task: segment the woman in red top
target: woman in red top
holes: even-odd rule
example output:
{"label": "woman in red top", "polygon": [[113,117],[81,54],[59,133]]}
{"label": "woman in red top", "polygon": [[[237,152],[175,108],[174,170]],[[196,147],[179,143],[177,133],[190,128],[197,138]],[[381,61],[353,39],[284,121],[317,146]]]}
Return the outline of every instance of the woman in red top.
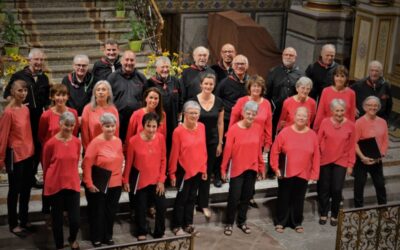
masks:
{"label": "woman in red top", "polygon": [[327,216],[330,209],[331,215],[330,223],[333,227],[337,225],[337,220],[346,172],[350,174],[355,162],[355,130],[354,123],[349,120],[344,116],[346,108],[345,102],[341,99],[333,99],[330,105],[332,116],[324,119],[321,124],[318,134],[321,155],[320,164],[321,164],[318,185],[318,191],[319,211],[320,215],[319,224],[324,225],[327,221]]}
{"label": "woman in red top", "polygon": [[308,126],[310,126],[314,119],[316,111],[316,103],[314,99],[308,96],[313,86],[312,80],[307,77],[301,77],[296,83],[296,88],[297,94],[290,97],[286,99],[283,103],[282,111],[279,120],[277,127],[278,132],[285,127],[294,124],[294,114],[298,107],[302,106],[307,107],[309,111],[309,115]]}
{"label": "woman in red top", "polygon": [[72,134],[76,127],[76,114],[67,111],[61,114],[59,121],[60,131],[54,136],[48,140],[43,149],[42,156],[42,162],[44,178],[44,195],[48,198],[51,208],[53,236],[57,249],[64,249],[63,228],[63,212],[68,211],[68,216],[70,235],[68,240],[72,249],[79,249],[79,245],[75,239],[79,230],[80,216],[80,179],[78,170],[78,166],[80,155],[81,144],[78,138]]}
{"label": "woman in red top", "polygon": [[[252,196],[257,175],[261,178],[265,178],[265,171],[264,162],[262,157],[261,146],[263,143],[259,134],[260,128],[255,122],[259,105],[253,101],[247,101],[243,107],[242,115],[243,119],[230,127],[227,133],[226,145],[224,149],[223,160],[221,167],[221,177],[225,182],[227,179],[227,175],[229,175],[229,191],[227,208],[226,223],[224,234],[230,236],[232,233],[232,228],[235,218],[236,210],[238,210],[237,221],[237,225],[246,234],[252,233],[250,229],[246,224],[246,217],[249,204]],[[228,163],[230,165],[228,170]]]}
{"label": "woman in red top", "polygon": [[155,112],[160,118],[160,125],[157,130],[166,138],[167,133],[166,122],[166,115],[163,109],[162,100],[162,96],[159,90],[155,86],[147,89],[144,93],[144,107],[134,112],[131,117],[129,123],[126,138],[125,145],[128,145],[130,138],[143,130],[142,119],[145,114],[151,112]]}
{"label": "woman in red top", "polygon": [[[47,110],[43,112],[40,118],[39,125],[38,138],[43,148],[44,144],[51,138],[60,131],[60,126],[59,122],[61,114],[67,111],[72,112],[75,116],[77,122],[78,120],[77,112],[76,110],[66,106],[69,96],[68,90],[66,86],[62,84],[54,84],[50,90],[50,98],[52,102],[52,106]],[[79,125],[76,121],[73,133],[74,136],[77,136],[79,129]]]}
{"label": "woman in red top", "polygon": [[[301,233],[305,232],[302,226],[304,201],[308,183],[309,180],[318,180],[319,175],[320,159],[318,140],[317,136],[314,131],[307,126],[309,112],[306,107],[300,107],[295,111],[294,124],[283,129],[277,136],[272,147],[271,154],[271,168],[275,171],[278,178],[278,188],[277,213],[275,223],[275,230],[280,233],[284,233],[284,227],[293,227],[297,233]],[[279,158],[284,159],[281,163]]]}
{"label": "woman in red top", "polygon": [[118,136],[119,130],[119,117],[118,112],[116,108],[113,103],[113,98],[112,89],[108,81],[102,80],[96,83],[93,89],[92,97],[90,103],[85,106],[83,110],[82,116],[81,127],[81,133],[82,145],[85,151],[90,142],[97,136],[102,133],[102,126],[100,122],[100,118],[105,112],[112,113],[117,119],[116,126],[116,136]]}
{"label": "woman in red top", "polygon": [[[381,107],[380,99],[374,96],[368,96],[363,103],[365,114],[357,120],[355,125],[356,135],[356,151],[357,157],[354,172],[354,201],[355,207],[363,207],[364,188],[367,178],[368,172],[371,176],[376,192],[378,204],[386,204],[387,202],[385,183],[383,172],[382,158],[387,154],[388,145],[389,141],[388,136],[388,130],[386,121],[378,116],[377,113]],[[366,156],[360,148],[358,142],[363,139],[367,139],[368,138],[375,138],[380,152],[381,158],[375,159]]]}
{"label": "woman in red top", "polygon": [[[173,231],[175,235],[182,235],[184,231],[197,235],[198,233],[193,226],[193,214],[196,197],[200,180],[207,180],[207,155],[205,129],[204,125],[198,121],[201,109],[198,103],[194,101],[188,101],[183,105],[184,118],[184,122],[177,127],[173,132],[172,145],[169,163],[169,176],[173,187],[177,186],[178,192],[175,201],[173,216]],[[178,169],[179,162],[179,171]]]}
{"label": "woman in red top", "polygon": [[[31,226],[28,220],[28,212],[33,172],[34,171],[32,159],[34,152],[34,148],[31,129],[29,110],[23,103],[27,95],[27,85],[25,81],[21,80],[15,80],[11,85],[11,101],[6,107],[0,121],[0,169],[5,166],[8,174],[9,188],[7,199],[8,218],[9,228],[11,232],[20,237],[27,237],[27,231]],[[17,214],[17,206],[19,200],[19,214]]]}
{"label": "woman in red top", "polygon": [[[115,136],[117,120],[116,116],[110,113],[104,113],[100,118],[103,132],[91,141],[88,146],[82,163],[83,173],[83,180],[85,187],[85,192],[88,203],[88,211],[90,230],[90,238],[94,247],[99,247],[103,243],[110,245],[115,244],[112,238],[113,234],[113,227],[115,215],[118,209],[118,204],[122,188],[122,168],[124,159],[121,140]],[[108,187],[105,194],[100,192],[93,182],[92,175],[92,166],[106,169],[112,172],[108,183]]]}
{"label": "woman in red top", "polygon": [[[164,236],[165,228],[165,213],[166,209],[165,202],[165,191],[164,184],[166,177],[166,150],[165,139],[163,135],[157,132],[159,121],[159,116],[155,113],[151,112],[144,115],[142,122],[144,130],[132,137],[129,141],[127,155],[127,159],[123,175],[123,185],[125,191],[134,193],[135,217],[137,224],[138,241],[146,240],[146,235],[148,231],[146,219],[146,213],[149,200],[153,201],[156,207],[155,226],[153,237],[160,238]],[[129,185],[132,169],[134,173],[138,173],[138,178],[136,178],[136,174],[131,176],[135,179],[136,186]]]}
{"label": "woman in red top", "polygon": [[330,104],[333,99],[341,99],[345,101],[346,105],[346,110],[345,117],[354,123],[356,115],[356,105],[355,92],[348,87],[348,70],[343,65],[339,65],[334,71],[333,77],[334,82],[332,86],[329,86],[323,89],[318,105],[317,112],[314,123],[313,128],[317,133],[323,119],[329,117],[330,117]]}

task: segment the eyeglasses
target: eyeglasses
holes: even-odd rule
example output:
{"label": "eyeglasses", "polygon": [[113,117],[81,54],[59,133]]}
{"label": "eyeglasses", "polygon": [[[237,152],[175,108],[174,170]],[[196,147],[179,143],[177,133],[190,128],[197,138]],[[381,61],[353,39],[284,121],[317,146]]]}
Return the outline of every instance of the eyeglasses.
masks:
{"label": "eyeglasses", "polygon": [[88,65],[86,64],[75,64],[76,67],[81,68],[79,67],[84,68],[88,67]]}
{"label": "eyeglasses", "polygon": [[187,114],[193,116],[198,116],[201,114],[198,112],[184,112]]}
{"label": "eyeglasses", "polygon": [[235,52],[232,50],[223,50],[222,53],[227,54],[225,53],[230,53],[231,54]]}

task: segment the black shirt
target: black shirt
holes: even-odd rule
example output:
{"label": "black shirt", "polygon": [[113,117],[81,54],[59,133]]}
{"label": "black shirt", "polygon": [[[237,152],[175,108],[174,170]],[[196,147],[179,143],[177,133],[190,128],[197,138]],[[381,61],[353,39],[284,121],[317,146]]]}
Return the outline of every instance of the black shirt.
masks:
{"label": "black shirt", "polygon": [[337,66],[337,63],[335,62],[328,66],[319,61],[309,65],[306,70],[306,76],[310,78],[313,82],[313,87],[310,93],[310,97],[314,98],[317,102],[322,92],[322,90],[326,87],[331,86],[333,83],[333,73]]}
{"label": "black shirt", "polygon": [[233,72],[233,69],[231,67],[227,68],[225,68],[221,60],[220,62],[211,66],[211,68],[215,71],[217,80],[217,85],[224,79]]}
{"label": "black shirt", "polygon": [[195,96],[201,92],[200,83],[201,74],[206,73],[204,74],[209,73],[216,75],[215,74],[214,70],[209,67],[200,68],[195,65],[191,65],[191,66],[183,71],[181,80],[182,84],[183,94],[183,98],[184,102],[195,97]]}
{"label": "black shirt", "polygon": [[108,60],[108,59],[104,57],[99,60],[95,62],[93,67],[92,72],[93,76],[98,80],[106,80],[109,75],[114,72],[113,71],[112,69],[114,66],[114,71],[121,69],[120,57],[117,58],[113,63]]}

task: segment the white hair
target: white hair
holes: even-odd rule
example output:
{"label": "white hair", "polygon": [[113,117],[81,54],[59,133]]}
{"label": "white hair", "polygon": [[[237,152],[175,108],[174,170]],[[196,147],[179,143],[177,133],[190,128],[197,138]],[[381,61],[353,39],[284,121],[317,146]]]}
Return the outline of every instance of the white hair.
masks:
{"label": "white hair", "polygon": [[79,55],[75,55],[73,59],[73,63],[75,64],[78,60],[84,60],[88,63],[90,62],[89,57],[87,55],[83,54],[77,54]]}

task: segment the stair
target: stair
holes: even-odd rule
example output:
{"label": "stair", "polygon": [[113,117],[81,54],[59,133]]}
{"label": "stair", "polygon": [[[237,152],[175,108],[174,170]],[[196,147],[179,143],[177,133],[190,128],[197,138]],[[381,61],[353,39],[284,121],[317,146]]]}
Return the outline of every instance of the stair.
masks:
{"label": "stair", "polygon": [[[25,32],[25,40],[28,48],[41,48],[45,51],[47,59],[47,67],[52,83],[59,83],[65,75],[72,70],[72,60],[75,55],[80,54],[87,54],[90,59],[90,69],[95,61],[103,55],[101,50],[102,42],[108,38],[112,38],[118,41],[122,51],[128,48],[128,41],[121,36],[130,31],[129,26],[129,18],[115,18],[115,1],[98,0],[94,1],[74,0],[65,1],[61,0],[44,1],[40,0],[24,1],[17,1],[15,12]],[[137,67],[139,70],[145,67],[149,51],[148,48],[146,52],[138,53],[137,58],[138,63]],[[26,49],[23,53],[27,53]]]}

